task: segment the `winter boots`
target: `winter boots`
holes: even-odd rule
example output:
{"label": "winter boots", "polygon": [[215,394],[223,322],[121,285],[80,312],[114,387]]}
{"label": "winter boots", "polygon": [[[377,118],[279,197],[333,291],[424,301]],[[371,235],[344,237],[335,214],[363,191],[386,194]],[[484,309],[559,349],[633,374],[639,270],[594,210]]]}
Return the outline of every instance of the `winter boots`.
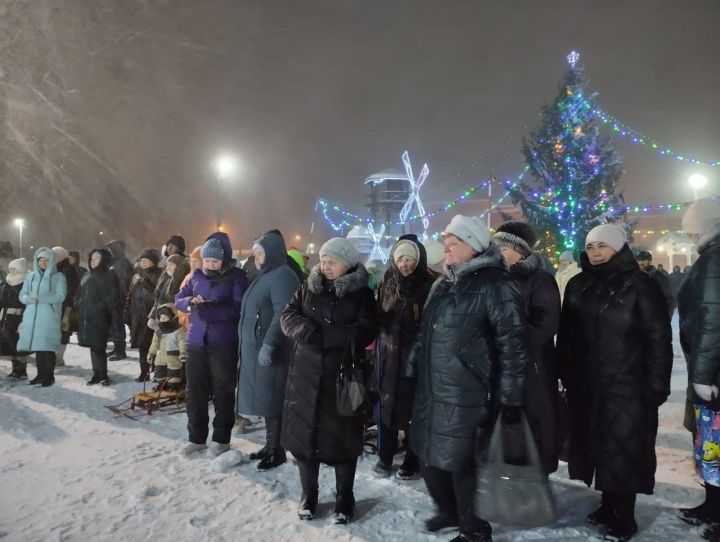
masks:
{"label": "winter boots", "polygon": [[269,470],[278,467],[287,461],[286,453],[280,445],[281,417],[269,417],[265,418],[266,424],[266,445],[256,453],[251,455],[251,459],[261,459],[257,466],[258,470]]}
{"label": "winter boots", "polygon": [[319,462],[298,461],[298,465],[302,490],[298,511],[298,517],[302,520],[312,520],[315,514],[318,502],[318,490]]}
{"label": "winter boots", "polygon": [[12,359],[12,369],[11,373],[7,377],[7,379],[13,381],[18,381],[27,379],[26,362],[16,359]]}
{"label": "winter boots", "polygon": [[36,355],[37,376],[28,383],[31,385],[36,385],[40,387],[48,387],[53,385],[55,381],[54,375],[55,363],[55,352],[37,352]]}
{"label": "winter boots", "polygon": [[355,502],[353,490],[355,473],[357,465],[357,460],[335,464],[336,490],[336,502],[333,520],[334,524],[345,524],[351,521],[354,515],[355,507]]}
{"label": "winter boots", "polygon": [[120,361],[126,359],[127,356],[125,351],[120,352],[116,351],[113,351],[108,354],[108,360],[111,361]]}
{"label": "winter boots", "polygon": [[408,449],[404,460],[400,468],[396,474],[396,478],[400,480],[410,480],[415,479],[420,471],[419,461],[416,455]]}
{"label": "winter boots", "polygon": [[705,486],[706,495],[705,502],[694,508],[690,508],[680,509],[678,515],[681,520],[691,525],[696,526],[704,524],[713,524],[720,523],[720,488],[706,483]]}
{"label": "winter boots", "polygon": [[637,525],[634,518],[634,513],[636,494],[623,492],[603,492],[601,507],[587,516],[586,521],[593,525],[599,526],[604,529],[604,535],[603,540],[614,542],[625,542],[631,539],[637,531]]}
{"label": "winter boots", "polygon": [[457,527],[459,524],[459,520],[456,514],[452,514],[448,512],[439,511],[438,514],[425,521],[425,527],[428,532],[434,532],[451,527]]}
{"label": "winter boots", "polygon": [[100,384],[107,387],[110,383],[107,374],[107,355],[104,349],[92,349],[91,351],[91,363],[93,372],[93,376],[87,383],[87,385],[91,385]]}

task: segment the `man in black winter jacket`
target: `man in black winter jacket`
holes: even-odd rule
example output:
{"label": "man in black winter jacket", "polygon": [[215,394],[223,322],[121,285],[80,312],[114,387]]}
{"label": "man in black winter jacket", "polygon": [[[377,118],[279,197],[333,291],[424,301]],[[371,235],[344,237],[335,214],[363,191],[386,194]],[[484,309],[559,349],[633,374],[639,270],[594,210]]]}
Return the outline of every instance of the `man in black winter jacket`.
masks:
{"label": "man in black winter jacket", "polygon": [[112,338],[114,345],[113,351],[109,355],[109,361],[116,361],[125,359],[126,355],[126,339],[125,324],[123,315],[124,309],[124,304],[131,280],[134,274],[134,270],[132,265],[125,255],[126,245],[124,241],[120,240],[113,240],[106,245],[112,256],[112,264],[111,269],[118,278],[119,288],[118,304],[113,312],[112,319]]}
{"label": "man in black winter jacket", "polygon": [[636,257],[636,260],[641,270],[652,276],[659,284],[665,298],[668,308],[671,318],[675,309],[676,303],[675,299],[668,275],[652,265],[652,254],[648,251],[639,251]]}

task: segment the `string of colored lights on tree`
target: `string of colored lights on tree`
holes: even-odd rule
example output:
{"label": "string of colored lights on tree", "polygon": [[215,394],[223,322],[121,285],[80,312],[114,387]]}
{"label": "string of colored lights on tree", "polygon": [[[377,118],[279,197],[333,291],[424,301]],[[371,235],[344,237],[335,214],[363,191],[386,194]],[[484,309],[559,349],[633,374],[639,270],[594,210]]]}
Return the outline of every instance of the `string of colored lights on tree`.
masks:
{"label": "string of colored lights on tree", "polygon": [[670,157],[683,162],[687,162],[696,165],[703,165],[713,167],[720,167],[720,160],[714,161],[707,161],[679,152],[624,124],[617,119],[598,107],[592,108],[591,104],[586,102],[584,106],[592,111],[602,123],[609,126],[616,134],[635,144],[639,144],[656,151],[661,156]]}

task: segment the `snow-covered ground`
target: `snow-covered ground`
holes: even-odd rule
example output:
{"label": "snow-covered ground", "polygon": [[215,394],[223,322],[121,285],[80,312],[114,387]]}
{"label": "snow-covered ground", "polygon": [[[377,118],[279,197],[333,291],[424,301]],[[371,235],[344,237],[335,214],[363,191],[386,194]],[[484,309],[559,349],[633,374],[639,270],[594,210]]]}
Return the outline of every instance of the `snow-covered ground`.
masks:
{"label": "snow-covered ground", "polygon": [[[261,473],[249,462],[232,465],[230,461],[257,449],[264,436],[261,420],[256,420],[256,431],[231,441],[235,451],[214,461],[203,455],[188,460],[176,453],[186,437],[185,414],[160,415],[133,420],[115,416],[103,406],[122,402],[141,387],[132,380],[139,373],[136,358],[109,364],[113,387],[85,386],[91,372],[89,351],[71,344],[66,355],[67,366],[57,370],[55,386],[44,389],[5,381],[11,362],[0,359],[0,540],[7,541],[235,541],[415,540],[422,541],[448,540],[455,535],[449,530],[434,536],[423,531],[423,520],[431,515],[432,505],[421,481],[401,482],[371,476],[375,456],[362,457],[356,482],[357,520],[343,527],[331,524],[334,478],[331,469],[322,468],[319,514],[315,521],[300,522],[295,515],[300,490],[296,467],[292,461],[272,471]],[[675,517],[675,507],[699,504],[703,492],[692,474],[690,435],[682,426],[686,372],[676,335],[672,398],[661,408],[656,495],[638,498],[637,517],[640,529],[637,541],[699,541],[699,529],[690,528]],[[553,489],[557,498],[559,517],[553,526],[523,531],[495,525],[494,539],[499,542],[523,540],[589,541],[597,531],[584,524],[584,516],[598,505],[598,493],[567,479],[564,467],[553,477]]]}

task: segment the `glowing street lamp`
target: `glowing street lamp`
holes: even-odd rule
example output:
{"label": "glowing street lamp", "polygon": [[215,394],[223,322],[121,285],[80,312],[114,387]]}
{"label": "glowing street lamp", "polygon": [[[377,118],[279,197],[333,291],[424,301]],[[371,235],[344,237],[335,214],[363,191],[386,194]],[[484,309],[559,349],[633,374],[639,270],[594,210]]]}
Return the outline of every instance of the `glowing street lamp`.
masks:
{"label": "glowing street lamp", "polygon": [[698,190],[704,188],[708,183],[708,179],[704,175],[698,174],[694,174],[689,177],[688,181],[689,185],[693,188],[694,194],[694,200],[697,201],[698,199]]}
{"label": "glowing street lamp", "polygon": [[221,231],[222,225],[222,207],[221,184],[223,181],[231,177],[237,169],[237,161],[232,155],[224,154],[218,157],[215,162],[214,165],[216,176],[216,227],[217,231]]}
{"label": "glowing street lamp", "polygon": [[21,218],[17,218],[14,220],[14,224],[18,229],[18,251],[19,257],[22,257],[23,248],[22,233],[25,226],[25,221]]}

